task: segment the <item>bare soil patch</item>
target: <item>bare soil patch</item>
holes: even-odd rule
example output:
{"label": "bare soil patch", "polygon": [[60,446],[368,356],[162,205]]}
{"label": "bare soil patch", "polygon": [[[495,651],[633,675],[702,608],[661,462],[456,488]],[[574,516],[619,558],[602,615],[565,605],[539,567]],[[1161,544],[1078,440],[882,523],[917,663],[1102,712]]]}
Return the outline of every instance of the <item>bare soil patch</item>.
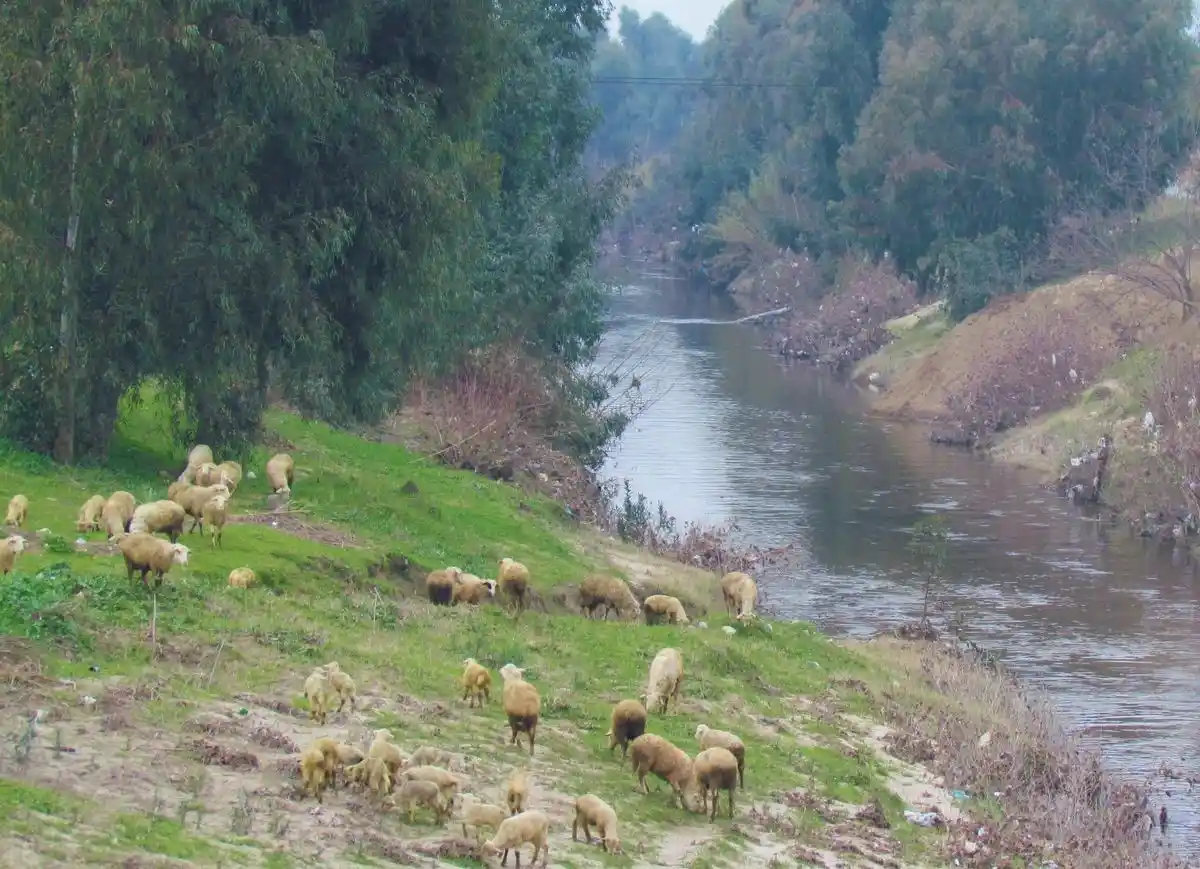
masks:
{"label": "bare soil patch", "polygon": [[267,526],[273,529],[308,541],[339,548],[359,548],[362,544],[351,534],[326,524],[305,519],[303,513],[282,511],[263,513],[232,515],[227,519],[230,524],[246,524]]}

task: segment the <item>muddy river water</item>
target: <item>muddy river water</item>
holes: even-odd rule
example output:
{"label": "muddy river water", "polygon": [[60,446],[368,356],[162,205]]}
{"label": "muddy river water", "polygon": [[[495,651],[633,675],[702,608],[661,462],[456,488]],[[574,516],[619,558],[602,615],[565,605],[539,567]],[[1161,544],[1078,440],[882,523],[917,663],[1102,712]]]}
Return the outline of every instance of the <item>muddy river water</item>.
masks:
{"label": "muddy river water", "polygon": [[653,402],[627,431],[606,466],[606,474],[623,479],[683,522],[736,520],[744,537],[764,545],[799,541],[803,556],[760,577],[763,606],[776,616],[814,620],[832,632],[862,635],[920,615],[922,591],[907,544],[913,524],[928,514],[943,514],[952,529],[947,581],[940,591],[948,608],[963,614],[969,638],[1001,655],[1011,669],[1045,689],[1069,725],[1102,750],[1109,768],[1135,778],[1155,777],[1154,806],[1166,803],[1172,819],[1168,839],[1173,849],[1200,866],[1200,790],[1156,776],[1164,763],[1191,776],[1200,772],[1200,568],[1165,549],[1082,515],[1024,474],[928,443],[928,430],[870,418],[861,394],[805,366],[786,368],[761,347],[761,335],[747,326],[712,323],[732,316],[715,303],[681,291],[679,281],[644,274],[629,279],[615,298],[600,361],[636,375]]}

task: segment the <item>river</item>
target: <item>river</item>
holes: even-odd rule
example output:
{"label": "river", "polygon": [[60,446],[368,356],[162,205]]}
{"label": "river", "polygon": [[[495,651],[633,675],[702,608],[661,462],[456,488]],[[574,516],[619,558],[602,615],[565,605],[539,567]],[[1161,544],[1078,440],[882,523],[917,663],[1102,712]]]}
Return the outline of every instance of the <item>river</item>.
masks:
{"label": "river", "polygon": [[1176,852],[1200,861],[1200,790],[1190,794],[1186,783],[1165,783],[1156,775],[1164,762],[1188,774],[1200,773],[1200,614],[1197,567],[1165,548],[1088,518],[1025,474],[928,442],[928,430],[869,417],[859,391],[805,365],[787,367],[761,347],[761,335],[748,326],[706,322],[735,316],[715,302],[684,292],[678,280],[648,276],[632,279],[614,299],[599,362],[638,376],[652,402],[625,433],[606,465],[605,475],[624,479],[683,523],[735,520],[747,539],[767,546],[799,541],[802,557],[759,576],[762,607],[778,617],[814,620],[830,631],[859,636],[920,615],[923,589],[907,546],[913,524],[927,514],[943,514],[952,529],[947,581],[939,590],[949,610],[962,613],[970,639],[1000,654],[1013,672],[1040,685],[1084,740],[1101,749],[1110,769],[1135,778],[1156,778],[1152,806],[1166,804],[1170,813],[1169,842]]}

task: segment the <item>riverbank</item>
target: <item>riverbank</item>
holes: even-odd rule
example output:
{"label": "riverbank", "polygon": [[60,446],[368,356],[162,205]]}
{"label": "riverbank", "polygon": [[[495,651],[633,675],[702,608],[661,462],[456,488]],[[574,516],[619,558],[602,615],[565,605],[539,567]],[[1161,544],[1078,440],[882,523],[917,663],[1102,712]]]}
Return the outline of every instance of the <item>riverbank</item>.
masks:
{"label": "riverbank", "polygon": [[[751,628],[731,625],[720,603],[715,574],[631,547],[570,518],[550,498],[440,464],[397,444],[340,433],[277,410],[268,415],[265,445],[253,455],[220,550],[193,538],[190,564],[173,569],[157,597],[156,646],[147,641],[150,601],[98,533],[75,545],[75,509],[90,493],[125,488],[142,500],[160,497],[182,460],[161,429],[162,410],[153,402],[126,410],[108,467],[67,470],[9,448],[0,453],[0,484],[30,498],[29,547],[2,586],[0,672],[10,687],[0,702],[7,749],[0,758],[3,847],[25,865],[374,866],[428,856],[446,865],[474,853],[456,825],[411,824],[370,807],[359,793],[335,792],[319,807],[299,794],[295,754],[319,734],[362,745],[374,728],[389,727],[407,750],[426,743],[457,753],[471,792],[496,800],[511,769],[528,766],[533,778],[532,804],[552,816],[554,863],[647,865],[767,866],[787,858],[829,867],[855,853],[886,866],[947,865],[955,856],[1057,861],[1062,866],[1098,864],[1048,844],[1071,839],[1056,813],[1041,811],[1039,800],[1079,799],[1075,750],[1035,714],[1024,714],[1019,689],[953,652],[891,640],[852,645],[834,643],[806,624],[761,621]],[[610,704],[640,692],[652,654],[668,644],[681,650],[687,670],[679,712],[651,717],[650,727],[694,754],[697,723],[737,731],[749,746],[745,792],[738,792],[735,819],[712,822],[671,807],[662,786],[648,797],[634,792],[632,774],[605,751]],[[421,595],[426,569],[452,563],[486,577],[506,554],[529,565],[539,606],[516,622],[495,604],[473,610],[435,608]],[[511,748],[499,703],[471,711],[455,689],[462,660],[471,655],[494,670],[509,661],[524,667],[543,700],[537,756]],[[583,620],[572,603],[579,580],[596,571],[625,577],[640,596],[661,590],[679,596],[694,618],[690,628]],[[302,683],[312,665],[335,659],[357,681],[359,703],[317,729],[303,715]],[[566,836],[574,796],[596,792],[617,809],[626,857],[613,859]],[[1067,813],[1091,849],[1098,841],[1131,858],[1143,840],[1128,838],[1128,796],[1105,789],[1102,810],[1080,806]],[[298,465],[289,513],[269,513],[261,468],[268,453],[288,449]],[[936,810],[949,826],[927,829],[905,820],[905,809]],[[260,580],[247,591],[227,587],[227,572],[245,564]],[[1056,780],[1030,775],[1030,764],[1055,757]]]}

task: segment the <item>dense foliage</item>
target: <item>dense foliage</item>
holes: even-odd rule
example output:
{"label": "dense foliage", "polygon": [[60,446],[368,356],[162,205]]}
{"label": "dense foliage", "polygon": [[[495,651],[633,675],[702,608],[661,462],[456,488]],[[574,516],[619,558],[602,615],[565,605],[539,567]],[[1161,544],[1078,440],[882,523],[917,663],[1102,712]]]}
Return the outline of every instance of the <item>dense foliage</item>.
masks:
{"label": "dense foliage", "polygon": [[649,198],[670,203],[663,220],[707,225],[689,252],[695,256],[748,266],[756,251],[789,247],[831,264],[850,249],[890,257],[926,291],[944,292],[958,317],[981,307],[992,293],[1014,287],[1032,273],[1055,221],[1083,204],[1114,211],[1136,208],[1165,189],[1197,140],[1193,112],[1197,48],[1187,29],[1192,16],[1188,0],[1147,0],[1137,3],[1085,0],[1071,4],[1016,0],[735,0],[721,15],[704,46],[703,76],[728,86],[710,88],[671,151],[670,171],[657,173]]}
{"label": "dense foliage", "polygon": [[173,393],[184,434],[222,445],[243,442],[255,433],[271,386],[306,413],[339,423],[375,421],[392,408],[411,375],[440,370],[474,347],[514,336],[540,357],[568,366],[584,356],[599,336],[600,293],[587,274],[598,232],[614,206],[614,184],[586,185],[581,157],[596,120],[588,94],[591,57],[606,11],[604,0],[449,0],[436,4],[399,0],[304,3],[293,0],[181,0],[87,4],[6,0],[0,20],[0,216],[0,433],[67,461],[106,450],[121,396],[142,379],[156,377]]}

